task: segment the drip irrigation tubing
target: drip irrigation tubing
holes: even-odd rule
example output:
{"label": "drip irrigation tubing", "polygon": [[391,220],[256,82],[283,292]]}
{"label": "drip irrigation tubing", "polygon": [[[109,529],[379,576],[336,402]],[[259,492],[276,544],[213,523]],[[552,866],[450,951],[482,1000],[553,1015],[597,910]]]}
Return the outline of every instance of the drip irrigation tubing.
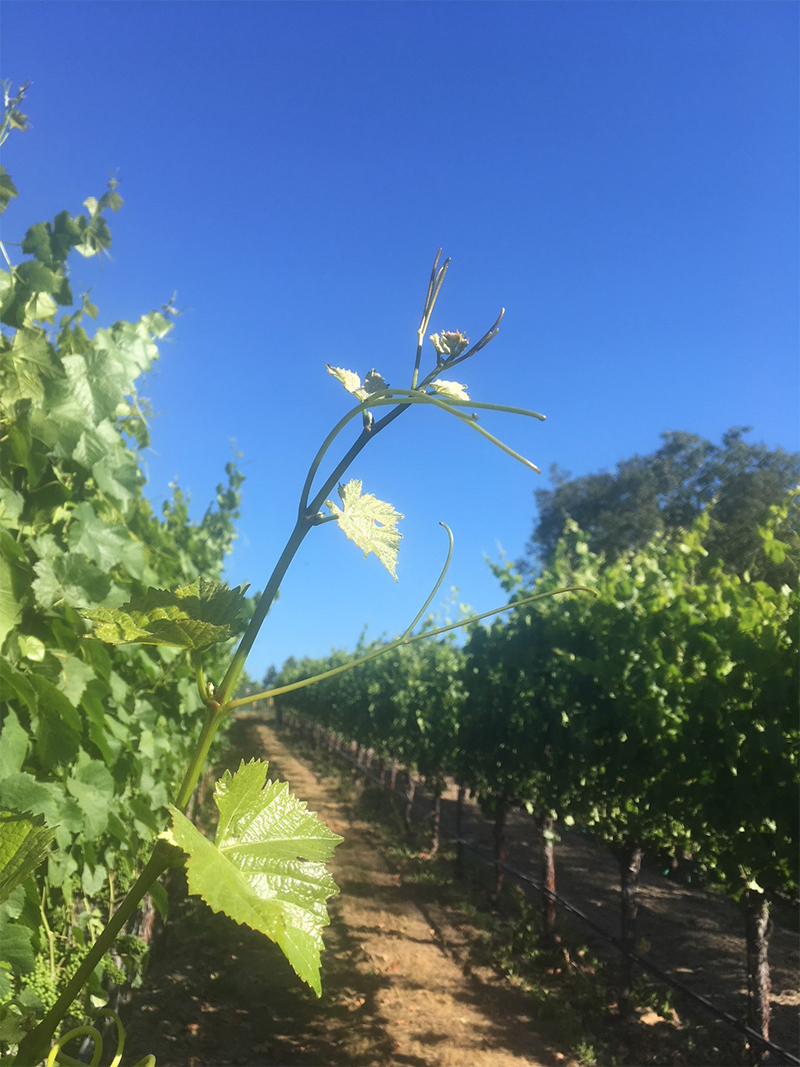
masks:
{"label": "drip irrigation tubing", "polygon": [[[609,933],[577,907],[530,876],[508,864],[488,855],[462,838],[456,836],[440,826],[440,834],[456,845],[460,845],[486,865],[495,868],[500,867],[508,874],[522,882],[531,886],[545,897],[557,903],[566,911],[574,915],[590,927],[603,939],[642,968],[681,993],[726,1024],[747,1037],[749,1043],[758,1045],[763,1049],[783,1058],[784,1062],[795,1067],[800,1067],[800,1059],[786,1049],[767,1039],[729,1013],[718,1007],[701,994],[697,993],[638,953],[624,948],[617,937]],[[328,750],[358,768],[359,772],[370,778],[383,790],[394,794],[408,804],[407,795],[396,789],[392,789],[375,774],[342,748],[333,748]],[[432,813],[421,809],[417,801],[413,799],[409,806],[423,822],[431,819]]]}

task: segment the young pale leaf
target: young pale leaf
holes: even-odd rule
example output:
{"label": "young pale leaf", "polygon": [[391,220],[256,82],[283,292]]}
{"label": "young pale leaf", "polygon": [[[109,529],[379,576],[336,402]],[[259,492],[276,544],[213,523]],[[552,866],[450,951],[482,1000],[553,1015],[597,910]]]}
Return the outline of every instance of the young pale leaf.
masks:
{"label": "young pale leaf", "polygon": [[397,582],[396,566],[400,540],[402,536],[396,529],[397,522],[404,517],[388,503],[380,501],[372,494],[362,494],[362,481],[352,480],[343,486],[339,485],[339,493],[343,505],[341,509],[331,501],[326,501],[326,505],[336,517],[338,524],[350,540],[354,541],[363,551],[365,558],[372,551]]}
{"label": "young pale leaf", "polygon": [[118,609],[100,609],[85,612],[85,617],[100,624],[94,630],[94,637],[112,644],[133,642],[157,645],[170,645],[189,649],[200,650],[231,638],[239,629],[238,622],[245,603],[246,586],[229,589],[226,584],[199,578],[194,583],[169,591],[150,588],[144,597],[134,598]]}
{"label": "young pale leaf", "polygon": [[454,358],[462,353],[468,347],[469,339],[462,331],[445,331],[431,335],[430,339],[436,349],[438,361],[440,364]]}
{"label": "young pale leaf", "polygon": [[381,375],[373,369],[366,376],[363,383],[358,375],[354,372],[326,364],[327,371],[342,383],[346,390],[356,397],[361,403],[371,396],[387,389],[387,384]]}
{"label": "young pale leaf", "polygon": [[13,890],[25,880],[39,865],[46,857],[55,834],[55,829],[44,827],[42,818],[0,808],[0,903],[8,899]]}
{"label": "young pale leaf", "polygon": [[359,400],[366,400],[370,396],[383,391],[388,388],[386,381],[376,370],[372,369],[365,377],[363,387],[358,395]]}
{"label": "young pale leaf", "polygon": [[326,368],[329,373],[342,383],[345,389],[354,396],[361,387],[361,380],[359,375],[354,372],[341,368],[334,367],[330,364],[326,364]]}
{"label": "young pale leaf", "polygon": [[435,392],[447,398],[468,401],[469,397],[465,386],[456,382],[438,379],[431,383],[431,386]]}
{"label": "young pale leaf", "polygon": [[222,911],[237,922],[259,931],[278,944],[299,977],[320,996],[320,952],[324,946],[321,931],[329,921],[325,900],[339,890],[324,865],[341,838],[330,831],[308,807],[289,792],[287,784],[266,780],[268,764],[254,759],[246,764],[242,761],[235,775],[227,771],[216,785],[214,798],[220,814],[215,843],[207,840],[181,812],[172,807],[172,827],[165,836],[188,854],[187,873],[190,893],[200,896],[216,912]]}

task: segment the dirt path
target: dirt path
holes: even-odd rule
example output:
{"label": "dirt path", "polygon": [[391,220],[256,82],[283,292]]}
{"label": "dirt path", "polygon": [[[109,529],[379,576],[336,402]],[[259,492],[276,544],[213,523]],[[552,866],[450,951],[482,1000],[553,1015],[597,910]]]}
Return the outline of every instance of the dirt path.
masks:
{"label": "dirt path", "polygon": [[[637,928],[641,952],[658,967],[739,1020],[745,1021],[747,1010],[746,948],[743,916],[735,904],[722,895],[666,878],[656,863],[646,855],[639,881],[639,912]],[[619,869],[609,850],[578,831],[561,829],[556,852],[556,891],[612,935],[619,935]],[[771,1006],[771,1040],[800,1057],[800,942],[796,913],[787,909],[774,917],[769,953],[772,985]],[[540,844],[533,818],[518,810],[509,815],[507,836],[508,863],[540,881]],[[464,836],[488,855],[492,852],[491,826],[475,804],[467,804]],[[589,928],[574,921],[575,930],[597,955],[617,959],[617,952]],[[455,825],[455,787],[451,787],[442,805],[442,823]],[[687,1002],[686,1010],[701,1019],[708,1018],[702,1009]],[[558,922],[570,921],[563,913]]]}
{"label": "dirt path", "polygon": [[[664,877],[658,864],[646,855],[639,881],[638,949],[657,966],[718,1007],[744,1022],[747,1010],[746,949],[743,918],[737,906],[724,896]],[[561,840],[556,850],[556,891],[611,935],[619,935],[619,871],[610,851],[580,832],[560,829]],[[769,950],[772,984],[771,1007],[771,1039],[794,1055],[800,1057],[800,943],[796,911],[787,908],[775,915]],[[521,810],[509,814],[507,833],[508,863],[539,882],[541,876],[539,835],[534,820]],[[492,826],[475,803],[467,801],[463,825],[463,837],[486,855],[493,853]],[[559,923],[571,923],[576,934],[596,955],[616,962],[618,954],[610,944],[585,925],[562,912]],[[680,1013],[704,1023],[714,1018],[677,992],[673,999]],[[451,783],[442,801],[442,828],[455,826],[456,787]],[[416,807],[426,804],[418,785]]]}
{"label": "dirt path", "polygon": [[268,725],[245,723],[248,756],[264,751],[270,753],[271,773],[283,778],[346,842],[337,848],[331,869],[342,892],[333,902],[323,965],[323,998],[319,1001],[298,982],[275,947],[226,919],[182,902],[177,922],[170,923],[159,958],[152,963],[145,986],[131,1003],[127,1057],[153,1052],[160,1067],[222,1067],[226,1065],[396,1065],[402,1067],[515,1067],[569,1063],[561,1051],[548,1046],[535,1033],[523,995],[481,967],[464,970],[461,949],[475,938],[475,932],[440,908],[431,909],[423,887],[405,883],[387,859],[369,825],[354,819],[305,765],[293,757]]}

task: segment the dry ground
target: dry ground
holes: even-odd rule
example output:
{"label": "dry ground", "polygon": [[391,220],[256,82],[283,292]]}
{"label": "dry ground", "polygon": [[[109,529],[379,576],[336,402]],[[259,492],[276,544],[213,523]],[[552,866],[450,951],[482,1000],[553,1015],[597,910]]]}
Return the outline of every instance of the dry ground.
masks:
{"label": "dry ground", "polygon": [[[442,902],[435,889],[406,878],[381,837],[327,781],[314,773],[267,723],[243,718],[234,736],[246,754],[270,757],[272,774],[284,779],[345,841],[335,851],[332,871],[342,893],[332,901],[323,967],[323,998],[319,1001],[296,979],[278,950],[253,933],[182,899],[145,984],[132,1005],[128,1050],[135,1058],[152,1051],[160,1067],[222,1067],[226,1065],[407,1065],[411,1067],[513,1067],[573,1063],[568,1048],[552,1038],[553,1030],[537,1023],[534,1006],[521,987],[505,981],[473,951],[482,935],[462,913]],[[727,1010],[743,1018],[745,982],[742,924],[737,909],[721,897],[664,879],[657,870],[644,870],[641,882],[640,932],[651,958]],[[617,870],[611,857],[581,834],[566,834],[557,851],[558,890],[613,934],[618,906]],[[770,952],[773,968],[773,1039],[798,1054],[798,936],[792,929],[777,924]],[[536,876],[537,846],[532,821],[521,812],[511,818],[508,862]],[[490,827],[473,804],[469,812],[467,833],[476,844],[490,851]],[[580,933],[595,952],[614,954],[587,930]],[[442,822],[452,821],[454,798],[447,797]],[[689,1054],[685,1062],[703,1066]]]}
{"label": "dry ground", "polygon": [[353,817],[306,765],[293,757],[269,727],[254,726],[248,751],[256,755],[259,746],[270,755],[271,773],[280,777],[346,841],[336,849],[331,869],[342,893],[333,900],[323,968],[323,997],[319,1002],[293,975],[278,949],[222,916],[184,906],[178,921],[169,925],[162,947],[129,1011],[128,1054],[137,1057],[153,1052],[160,1067],[222,1067],[226,1065],[290,1065],[367,1064],[417,1067],[527,1067],[570,1062],[559,1049],[548,1046],[533,1029],[525,996],[496,977],[491,968],[473,968],[467,974],[459,963],[459,946],[472,941],[476,932],[457,920],[453,924],[429,914],[424,890],[404,882],[385,855],[370,826]]}

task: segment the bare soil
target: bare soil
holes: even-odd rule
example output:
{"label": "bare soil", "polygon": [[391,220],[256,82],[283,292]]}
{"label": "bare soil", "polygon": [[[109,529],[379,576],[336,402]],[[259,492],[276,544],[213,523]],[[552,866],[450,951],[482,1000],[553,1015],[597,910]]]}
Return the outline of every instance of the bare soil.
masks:
{"label": "bare soil", "polygon": [[[656,966],[743,1023],[747,1015],[746,941],[743,914],[734,902],[717,892],[665,877],[666,865],[645,854],[639,881],[637,931],[639,952]],[[611,935],[619,935],[620,908],[619,867],[610,851],[584,833],[558,826],[560,840],[555,850],[556,892]],[[800,939],[797,910],[788,904],[774,911],[769,953],[772,986],[770,1039],[800,1058]],[[507,863],[540,882],[540,839],[534,821],[525,811],[511,812],[508,822]],[[474,803],[467,808],[465,837],[487,854],[492,850],[491,825]],[[616,960],[617,953],[599,934],[562,912],[558,922],[569,922],[597,955]],[[442,807],[442,819],[455,821],[456,787],[451,786]],[[673,994],[682,1011],[705,1018],[704,1009]]]}
{"label": "bare soil", "polygon": [[[520,983],[507,982],[476,948],[483,940],[482,931],[434,887],[405,876],[403,864],[387,850],[385,838],[323,777],[290,751],[285,737],[263,721],[243,717],[232,737],[247,756],[269,756],[272,776],[280,777],[345,840],[336,850],[331,868],[341,892],[331,903],[331,925],[326,932],[321,1001],[296,978],[278,949],[259,936],[173,892],[178,921],[171,921],[143,985],[130,1004],[126,1059],[153,1052],[160,1067],[222,1067],[226,1065],[396,1065],[444,1067],[511,1067],[577,1063],[569,1051],[575,1042],[556,1040]],[[744,1018],[745,977],[743,927],[739,911],[724,898],[664,879],[660,871],[645,869],[641,879],[640,933],[649,958],[739,1018]],[[612,857],[582,834],[565,833],[556,853],[558,891],[613,935],[619,907],[618,872]],[[798,1054],[798,939],[796,931],[776,923],[770,951],[773,973],[773,1040]],[[537,877],[539,840],[532,820],[523,811],[512,815],[509,830],[509,863]],[[474,804],[469,806],[465,837],[490,853],[492,828]],[[586,929],[579,934],[600,957],[614,951]],[[443,805],[443,827],[454,822],[455,793],[450,790]],[[679,1028],[685,1008],[677,998],[675,1020]],[[238,765],[239,752],[233,749],[230,766]],[[663,1023],[653,1015],[655,1038]],[[646,1062],[622,1055],[619,1062]],[[689,1053],[684,1062],[703,1065]]]}
{"label": "bare soil", "polygon": [[158,955],[130,1005],[126,1059],[153,1053],[160,1067],[222,1067],[226,1065],[396,1065],[400,1067],[525,1067],[569,1062],[563,1052],[546,1044],[533,1029],[526,998],[487,967],[465,971],[458,961],[458,946],[471,943],[477,934],[458,916],[435,927],[428,913],[425,888],[405,882],[385,854],[370,825],[355,818],[307,766],[292,756],[270,727],[253,724],[249,730],[248,755],[269,754],[271,774],[282,779],[345,840],[336,850],[331,868],[341,892],[332,902],[322,974],[323,996],[319,1001],[294,975],[278,949],[258,935],[185,900],[179,903],[177,921],[169,923]]}

